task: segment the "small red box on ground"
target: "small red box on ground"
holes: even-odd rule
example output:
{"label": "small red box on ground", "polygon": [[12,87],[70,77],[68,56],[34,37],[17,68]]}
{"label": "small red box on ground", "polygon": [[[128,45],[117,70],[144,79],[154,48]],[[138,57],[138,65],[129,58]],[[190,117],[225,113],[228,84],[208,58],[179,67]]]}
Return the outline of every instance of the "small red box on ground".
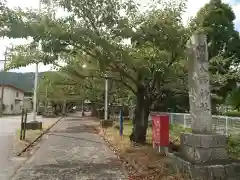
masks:
{"label": "small red box on ground", "polygon": [[169,143],[169,116],[167,115],[153,114],[155,115],[151,115],[152,119],[152,136],[153,146],[157,146],[168,147]]}

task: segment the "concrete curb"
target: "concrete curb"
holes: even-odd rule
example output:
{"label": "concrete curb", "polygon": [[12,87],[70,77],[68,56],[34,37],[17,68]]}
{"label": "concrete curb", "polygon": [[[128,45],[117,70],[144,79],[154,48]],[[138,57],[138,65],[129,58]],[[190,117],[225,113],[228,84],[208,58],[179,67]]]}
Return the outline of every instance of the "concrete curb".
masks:
{"label": "concrete curb", "polygon": [[17,154],[17,157],[21,156],[24,152],[26,152],[29,148],[33,146],[33,144],[39,140],[42,136],[48,132],[49,132],[50,129],[54,127],[52,126],[54,126],[61,120],[66,116],[63,116],[58,119],[58,120],[45,130],[37,137],[36,138],[36,139],[26,146],[22,151]]}

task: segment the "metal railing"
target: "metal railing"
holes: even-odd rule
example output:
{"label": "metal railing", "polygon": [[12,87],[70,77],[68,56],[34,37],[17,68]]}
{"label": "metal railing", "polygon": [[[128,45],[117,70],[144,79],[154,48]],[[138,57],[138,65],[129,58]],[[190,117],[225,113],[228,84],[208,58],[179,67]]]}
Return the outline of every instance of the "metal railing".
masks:
{"label": "metal railing", "polygon": [[[213,127],[213,132],[217,132],[216,133],[228,135],[233,134],[240,134],[240,117],[221,116],[217,115],[212,115]],[[190,128],[191,126],[191,118],[190,114],[186,113],[178,113],[160,112],[151,112],[151,114],[166,114],[169,115],[171,124],[177,124],[181,125],[185,128]],[[115,115],[110,117],[116,120],[120,119],[118,114],[113,114]],[[149,121],[151,121],[151,115],[149,117]],[[131,114],[129,118],[131,119]]]}
{"label": "metal railing", "polygon": [[[240,117],[221,116],[213,115],[212,114],[213,127],[213,131],[220,134],[224,134],[226,135],[239,133],[240,135]],[[166,114],[170,116],[170,123],[173,124],[177,124],[181,125],[185,128],[190,128],[191,126],[191,118],[190,114],[184,113],[173,113],[163,112],[159,114]],[[150,122],[151,120],[151,115],[149,118]]]}

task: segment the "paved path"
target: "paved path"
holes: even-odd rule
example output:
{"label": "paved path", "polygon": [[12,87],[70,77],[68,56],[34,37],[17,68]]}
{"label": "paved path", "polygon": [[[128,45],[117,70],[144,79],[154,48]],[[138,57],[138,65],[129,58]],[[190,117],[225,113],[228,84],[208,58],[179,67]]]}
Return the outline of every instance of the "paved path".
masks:
{"label": "paved path", "polygon": [[[0,180],[7,180],[9,176],[11,176],[14,172],[17,167],[26,159],[24,158],[18,158],[14,157],[14,148],[13,150],[14,136],[15,136],[17,131],[20,127],[21,116],[2,116],[4,117],[0,117]],[[41,116],[37,116],[37,120],[42,121],[44,121],[42,122],[49,120],[46,118],[42,118]],[[28,120],[31,121],[32,119],[32,114],[28,114]]]}
{"label": "paved path", "polygon": [[100,137],[94,133],[93,128],[94,122],[85,118],[69,117],[60,121],[48,134],[44,136],[44,140],[39,144],[39,148],[17,173],[13,180],[84,180],[127,180],[123,173],[123,168],[121,163]]}

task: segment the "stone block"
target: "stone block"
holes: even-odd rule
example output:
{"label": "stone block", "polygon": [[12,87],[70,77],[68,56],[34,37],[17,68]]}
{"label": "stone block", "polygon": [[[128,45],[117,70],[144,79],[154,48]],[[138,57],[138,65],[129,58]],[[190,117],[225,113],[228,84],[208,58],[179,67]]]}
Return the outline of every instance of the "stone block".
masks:
{"label": "stone block", "polygon": [[226,173],[230,175],[231,177],[231,175],[235,176],[239,176],[240,178],[240,163],[235,163],[237,162],[230,164],[229,164],[225,166]]}
{"label": "stone block", "polygon": [[214,148],[212,149],[212,153],[210,157],[210,160],[223,160],[221,159],[225,160],[223,159],[228,159],[228,155],[227,152],[226,147],[222,147],[218,148]]}
{"label": "stone block", "polygon": [[228,159],[228,157],[226,149],[226,137],[223,135],[215,135],[217,134],[209,135],[197,134],[187,133],[183,133],[181,136],[180,142],[181,146],[181,152],[183,157],[187,160],[193,163],[202,163],[214,160],[227,159]]}
{"label": "stone block", "polygon": [[189,165],[185,163],[184,165],[184,167],[185,165],[188,170],[189,171],[185,173],[189,173],[190,178],[194,178],[195,176],[196,180],[198,177],[199,179],[200,180],[200,177],[205,180],[205,179],[207,180],[208,179],[208,175],[209,169],[208,167],[202,167],[194,165],[190,165],[189,167]]}
{"label": "stone block", "polygon": [[227,152],[225,148],[216,148],[212,149],[208,148],[209,149],[203,148],[198,148],[187,146],[182,146],[181,148],[181,152],[184,157],[188,160],[193,163],[203,163],[214,160],[228,159],[228,157]]}
{"label": "stone block", "polygon": [[226,177],[226,175],[224,165],[214,165],[216,166],[211,166],[207,169],[210,169],[208,170],[209,172],[208,174],[213,177],[210,178],[214,179],[213,178],[221,180],[219,179],[225,179]]}
{"label": "stone block", "polygon": [[169,156],[172,160],[173,166],[175,166],[175,170],[184,174],[187,180],[187,178],[188,178],[192,180],[239,180],[240,178],[240,161],[238,160],[222,160],[214,161],[207,163],[192,164],[192,163],[186,160],[182,157],[180,153],[168,153],[167,156]]}
{"label": "stone block", "polygon": [[193,147],[208,148],[221,147],[225,147],[226,145],[226,137],[225,135],[215,134],[200,134],[186,133],[182,133],[180,138],[181,144],[182,145],[188,145]]}

